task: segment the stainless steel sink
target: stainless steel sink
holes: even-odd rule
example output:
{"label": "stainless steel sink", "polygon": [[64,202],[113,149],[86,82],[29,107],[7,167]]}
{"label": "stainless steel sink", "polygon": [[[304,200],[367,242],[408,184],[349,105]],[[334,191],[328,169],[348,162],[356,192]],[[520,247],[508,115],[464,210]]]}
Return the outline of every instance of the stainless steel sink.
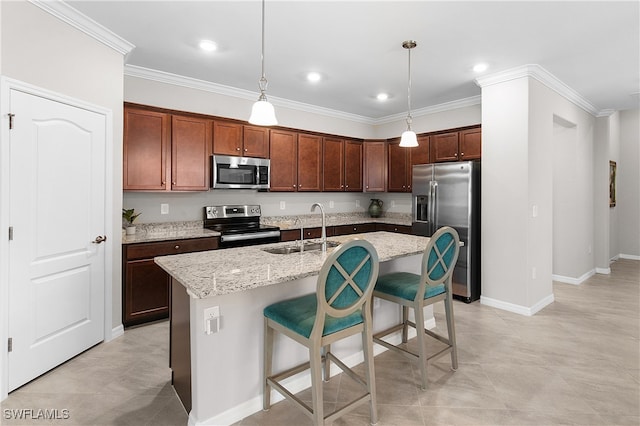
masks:
{"label": "stainless steel sink", "polygon": [[[287,254],[304,252],[309,251],[316,251],[322,249],[322,243],[316,242],[310,242],[304,244],[302,250],[299,245],[294,245],[278,247],[267,248],[261,249],[264,251],[273,254]],[[331,241],[327,241],[327,248],[336,247],[341,243]]]}

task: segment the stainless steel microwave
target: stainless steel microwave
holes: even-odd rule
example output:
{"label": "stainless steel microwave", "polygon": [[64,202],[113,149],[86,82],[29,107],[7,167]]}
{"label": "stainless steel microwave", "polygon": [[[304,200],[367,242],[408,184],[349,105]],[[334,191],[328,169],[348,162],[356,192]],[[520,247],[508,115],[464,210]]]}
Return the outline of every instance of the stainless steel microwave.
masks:
{"label": "stainless steel microwave", "polygon": [[211,188],[218,189],[269,189],[270,179],[270,159],[214,155],[212,156],[211,181]]}

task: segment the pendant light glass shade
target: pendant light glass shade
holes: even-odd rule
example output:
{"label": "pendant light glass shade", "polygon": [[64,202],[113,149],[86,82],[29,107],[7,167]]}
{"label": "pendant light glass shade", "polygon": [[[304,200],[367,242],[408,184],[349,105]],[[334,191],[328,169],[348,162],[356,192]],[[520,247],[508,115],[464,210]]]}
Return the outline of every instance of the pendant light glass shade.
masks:
{"label": "pendant light glass shade", "polygon": [[408,50],[408,113],[406,121],[407,123],[407,130],[402,133],[401,140],[399,146],[404,147],[417,147],[418,145],[416,133],[411,129],[412,118],[411,113],[411,50],[418,44],[414,41],[411,40],[403,42],[402,47]]}
{"label": "pendant light glass shade", "polygon": [[261,52],[262,74],[259,83],[260,95],[258,99],[253,105],[251,115],[249,119],[250,124],[265,126],[277,125],[277,121],[273,105],[268,101],[265,93],[267,88],[268,83],[265,74],[264,58],[265,10],[265,0],[262,0],[262,48]]}

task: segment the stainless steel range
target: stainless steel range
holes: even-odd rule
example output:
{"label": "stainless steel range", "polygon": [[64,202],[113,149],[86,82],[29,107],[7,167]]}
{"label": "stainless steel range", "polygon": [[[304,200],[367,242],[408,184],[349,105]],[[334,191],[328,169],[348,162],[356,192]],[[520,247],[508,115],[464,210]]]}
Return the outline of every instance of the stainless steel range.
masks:
{"label": "stainless steel range", "polygon": [[261,210],[259,205],[230,205],[228,206],[212,206],[204,207],[204,227],[221,233],[220,242],[220,247],[225,248],[270,243],[280,241],[280,229],[274,226],[260,225]]}

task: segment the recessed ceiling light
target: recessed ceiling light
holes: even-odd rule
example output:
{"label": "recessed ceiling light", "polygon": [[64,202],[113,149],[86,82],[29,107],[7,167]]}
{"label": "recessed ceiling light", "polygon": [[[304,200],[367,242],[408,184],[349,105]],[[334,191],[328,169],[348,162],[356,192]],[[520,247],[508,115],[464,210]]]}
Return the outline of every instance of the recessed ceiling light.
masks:
{"label": "recessed ceiling light", "polygon": [[478,63],[473,67],[473,71],[479,73],[486,71],[488,69],[488,65],[485,63]]}
{"label": "recessed ceiling light", "polygon": [[380,93],[375,97],[380,101],[386,101],[389,97],[390,96],[386,93]]}
{"label": "recessed ceiling light", "polygon": [[309,72],[307,75],[307,80],[314,83],[320,81],[322,78],[321,74],[317,72]]}
{"label": "recessed ceiling light", "polygon": [[203,50],[208,52],[212,52],[217,50],[217,44],[214,42],[210,40],[201,40],[199,44],[199,47]]}

